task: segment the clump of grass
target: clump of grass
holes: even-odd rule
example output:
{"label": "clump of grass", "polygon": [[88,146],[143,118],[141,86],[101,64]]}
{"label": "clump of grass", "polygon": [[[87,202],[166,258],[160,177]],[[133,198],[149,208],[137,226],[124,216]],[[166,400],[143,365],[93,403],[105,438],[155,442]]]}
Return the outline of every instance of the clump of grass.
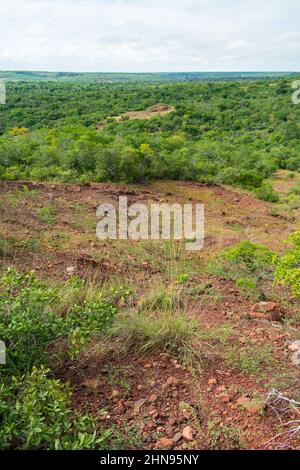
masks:
{"label": "clump of grass", "polygon": [[162,283],[161,285],[155,285],[153,289],[140,299],[139,304],[139,310],[142,311],[173,310],[177,310],[183,307],[184,303],[182,298],[183,290],[183,286],[172,284],[166,287],[165,288]]}
{"label": "clump of grass", "polygon": [[199,326],[197,322],[182,312],[174,312],[166,311],[149,314],[144,312],[134,312],[128,315],[120,317],[113,328],[113,334],[119,338],[122,345],[125,350],[141,354],[149,353],[157,350],[166,352],[178,357],[185,362],[190,363],[202,357],[200,343]]}

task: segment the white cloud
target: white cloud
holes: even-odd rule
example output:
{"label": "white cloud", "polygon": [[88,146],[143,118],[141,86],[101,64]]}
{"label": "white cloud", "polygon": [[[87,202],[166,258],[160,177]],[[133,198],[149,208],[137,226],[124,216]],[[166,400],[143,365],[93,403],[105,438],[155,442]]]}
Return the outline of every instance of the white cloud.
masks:
{"label": "white cloud", "polygon": [[143,0],[25,0],[0,0],[0,66],[2,70],[11,69],[93,71],[135,71],[232,70],[299,70],[299,31],[300,2],[296,0],[245,0]]}

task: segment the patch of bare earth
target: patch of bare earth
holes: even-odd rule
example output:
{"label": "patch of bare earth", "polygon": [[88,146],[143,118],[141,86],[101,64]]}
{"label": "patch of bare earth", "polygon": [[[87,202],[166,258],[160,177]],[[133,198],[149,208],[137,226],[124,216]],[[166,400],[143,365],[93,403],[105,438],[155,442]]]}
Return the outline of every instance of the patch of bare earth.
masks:
{"label": "patch of bare earth", "polygon": [[172,106],[165,104],[160,103],[155,105],[154,105],[149,108],[145,110],[137,111],[129,111],[121,115],[116,117],[115,120],[119,122],[125,120],[143,119],[144,120],[152,119],[154,117],[158,116],[162,117],[174,111],[176,111],[175,110],[174,106]]}

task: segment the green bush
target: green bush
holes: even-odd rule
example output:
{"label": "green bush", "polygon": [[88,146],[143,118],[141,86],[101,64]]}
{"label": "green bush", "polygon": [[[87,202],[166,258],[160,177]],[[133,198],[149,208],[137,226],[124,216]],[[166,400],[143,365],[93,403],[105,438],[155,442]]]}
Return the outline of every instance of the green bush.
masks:
{"label": "green bush", "polygon": [[[239,265],[241,270],[250,273],[264,269],[268,269],[275,265],[277,256],[267,248],[262,245],[252,243],[249,241],[245,240],[232,247],[225,250],[208,264],[208,270],[211,274],[222,275],[229,274],[233,271],[234,272]],[[234,281],[239,278],[234,277]]]}
{"label": "green bush", "polygon": [[229,261],[234,264],[243,263],[252,271],[256,270],[258,268],[267,267],[274,264],[276,260],[276,255],[263,245],[255,244],[246,240],[239,243],[233,247],[225,251],[223,255],[225,259]]}
{"label": "green bush", "polygon": [[71,305],[67,312],[59,312],[63,296],[62,291],[66,289],[74,293],[80,288],[84,293],[84,286],[73,281],[69,282],[61,288],[49,288],[43,283],[36,279],[34,272],[21,274],[10,268],[4,274],[0,280],[0,339],[5,342],[7,350],[7,364],[1,369],[8,373],[18,374],[31,370],[32,366],[49,363],[49,348],[58,343],[64,345],[71,356],[79,353],[95,334],[102,332],[112,320],[116,312],[115,306],[101,297],[95,300],[91,299],[79,298],[79,302]]}
{"label": "green bush", "polygon": [[230,248],[225,250],[219,255],[210,261],[207,267],[207,271],[211,274],[226,279],[228,279],[235,282],[241,293],[247,296],[249,295],[257,297],[257,300],[264,296],[264,287],[274,279],[274,271],[277,259],[277,255],[272,252],[267,248],[261,245],[252,243],[246,240]]}
{"label": "green bush", "polygon": [[96,425],[90,416],[74,413],[71,407],[71,394],[70,387],[66,384],[62,384],[60,381],[48,378],[49,370],[42,366],[38,368],[34,367],[31,372],[18,378],[12,377],[11,382],[0,384],[0,450],[11,448],[25,450],[30,449],[61,450],[94,449],[101,448],[106,442],[109,435],[108,430],[98,437],[96,430]]}
{"label": "green bush", "polygon": [[292,248],[283,256],[279,259],[277,265],[275,273],[275,279],[278,283],[282,285],[286,285],[290,286],[292,293],[297,296],[300,296],[300,232],[298,231],[291,236],[290,239],[293,244],[293,248]]}
{"label": "green bush", "polygon": [[1,380],[0,393],[0,449],[100,449],[110,435],[106,432],[99,434],[91,417],[73,412],[71,406],[71,391],[69,386],[53,379],[49,369],[45,365],[55,365],[60,353],[67,353],[72,357],[80,352],[95,335],[103,332],[113,319],[116,312],[115,304],[104,299],[100,293],[86,285],[84,281],[74,278],[59,287],[48,287],[42,282],[36,279],[34,272],[23,274],[9,268],[0,279],[0,338],[6,345],[6,364],[1,366],[0,373]]}
{"label": "green bush", "polygon": [[275,203],[279,201],[279,197],[278,193],[274,190],[270,184],[266,183],[264,183],[264,184],[255,190],[255,193],[258,198],[262,200]]}

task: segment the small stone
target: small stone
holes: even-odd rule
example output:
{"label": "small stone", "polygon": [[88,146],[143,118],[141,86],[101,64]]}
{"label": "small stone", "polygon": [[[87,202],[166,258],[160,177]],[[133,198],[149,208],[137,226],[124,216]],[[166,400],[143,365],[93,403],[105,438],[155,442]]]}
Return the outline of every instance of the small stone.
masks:
{"label": "small stone", "polygon": [[75,271],[76,271],[76,267],[74,266],[70,266],[66,268],[66,273],[70,276],[74,275]]}
{"label": "small stone", "polygon": [[259,312],[254,312],[256,311],[250,313],[251,320],[252,319],[262,319],[267,320],[267,315],[263,313]]}
{"label": "small stone", "polygon": [[114,408],[114,412],[120,414],[124,412],[124,407],[122,403],[120,403]]}
{"label": "small stone", "polygon": [[144,368],[148,369],[152,367],[152,364],[148,363],[144,365]]}
{"label": "small stone", "polygon": [[296,350],[293,354],[292,357],[292,361],[293,365],[297,366],[298,368],[300,365],[300,350]]}
{"label": "small stone", "polygon": [[270,312],[275,310],[278,306],[276,303],[272,302],[260,302],[254,305],[253,306],[251,310],[253,312],[258,312],[265,313]]}
{"label": "small stone", "polygon": [[208,384],[209,386],[216,385],[217,384],[217,380],[215,378],[211,378],[210,380],[209,378]]}
{"label": "small stone", "polygon": [[175,444],[176,444],[180,441],[182,437],[182,433],[181,432],[177,432],[173,437],[174,438],[172,438]]}
{"label": "small stone", "polygon": [[169,377],[166,382],[167,387],[171,386],[173,387],[177,387],[179,384],[179,380],[177,378],[173,377]]}
{"label": "small stone", "polygon": [[167,428],[166,426],[166,434],[168,437],[172,437],[174,434],[174,430],[172,426],[168,426]]}
{"label": "small stone", "polygon": [[150,430],[155,428],[156,426],[154,422],[152,421],[151,421],[147,423],[145,427],[147,430]]}
{"label": "small stone", "polygon": [[288,346],[288,349],[293,352],[300,350],[300,340],[297,340],[295,341]]}
{"label": "small stone", "polygon": [[223,384],[222,386],[219,386],[216,390],[216,392],[222,392],[226,390],[226,388]]}
{"label": "small stone", "polygon": [[147,401],[147,400],[143,398],[139,400],[135,401],[133,407],[135,412],[139,412],[140,410]]}
{"label": "small stone", "polygon": [[251,312],[250,314],[251,318],[256,319],[268,319],[272,321],[280,321],[283,315],[283,312],[281,308],[274,302],[260,302],[252,306]]}
{"label": "small stone", "polygon": [[182,436],[185,441],[188,442],[192,441],[193,439],[194,431],[192,427],[191,426],[187,426],[183,429],[182,434]]}
{"label": "small stone", "polygon": [[251,400],[248,397],[243,396],[239,398],[236,403],[238,403],[236,404],[243,407]]}
{"label": "small stone", "polygon": [[173,448],[175,444],[173,440],[174,439],[168,438],[161,438],[156,442],[155,447],[156,450],[169,450]]}
{"label": "small stone", "polygon": [[228,394],[224,394],[220,396],[221,401],[225,403],[229,403],[231,399],[230,395]]}
{"label": "small stone", "polygon": [[154,403],[158,400],[158,396],[156,394],[152,394],[151,396],[150,394],[149,401],[150,403]]}
{"label": "small stone", "polygon": [[237,404],[252,414],[256,414],[263,410],[265,406],[265,400],[263,399],[252,399],[252,400],[248,398],[243,396],[244,397],[240,397],[237,401]]}
{"label": "small stone", "polygon": [[115,398],[119,397],[120,393],[117,389],[114,389],[111,394],[110,397],[111,398]]}

